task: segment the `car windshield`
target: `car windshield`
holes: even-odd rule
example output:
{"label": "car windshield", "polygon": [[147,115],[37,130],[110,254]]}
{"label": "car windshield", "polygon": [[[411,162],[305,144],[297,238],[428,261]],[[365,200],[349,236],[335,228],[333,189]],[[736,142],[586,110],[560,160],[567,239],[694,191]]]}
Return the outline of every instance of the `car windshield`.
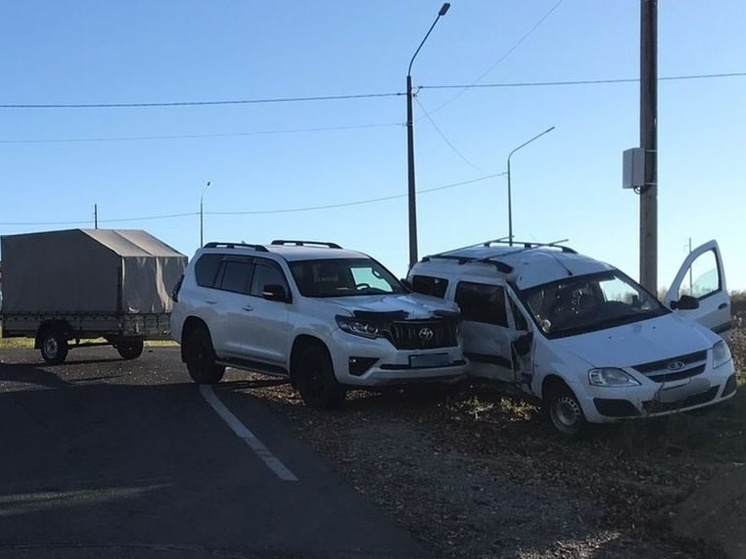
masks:
{"label": "car windshield", "polygon": [[301,294],[307,297],[329,297],[352,296],[379,294],[395,294],[404,293],[405,289],[392,273],[375,260],[367,258],[355,259],[334,259],[299,261],[290,263],[290,268],[295,281]]}
{"label": "car windshield", "polygon": [[596,331],[660,316],[669,312],[659,301],[635,282],[619,271],[615,270],[595,274],[568,278],[524,290],[522,295],[538,325],[547,337],[556,338]]}

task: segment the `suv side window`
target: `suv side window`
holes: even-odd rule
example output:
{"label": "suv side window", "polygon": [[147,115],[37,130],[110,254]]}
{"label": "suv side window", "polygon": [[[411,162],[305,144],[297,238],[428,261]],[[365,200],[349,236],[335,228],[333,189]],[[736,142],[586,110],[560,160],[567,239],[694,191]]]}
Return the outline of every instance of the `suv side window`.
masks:
{"label": "suv side window", "polygon": [[216,278],[224,256],[220,254],[204,254],[199,258],[195,264],[195,271],[196,283],[202,287],[214,287]]}
{"label": "suv side window", "polygon": [[448,280],[442,278],[420,275],[413,275],[411,282],[413,291],[419,293],[440,298],[444,298],[448,285]]}
{"label": "suv side window", "polygon": [[288,291],[288,285],[285,276],[279,267],[271,261],[265,260],[255,260],[255,265],[254,272],[251,284],[250,295],[255,296],[262,297],[262,292],[265,286],[270,284],[281,285]]}
{"label": "suv side window", "polygon": [[455,301],[461,309],[463,319],[508,327],[504,288],[500,286],[469,282],[461,282],[457,285]]}
{"label": "suv side window", "polygon": [[250,260],[229,260],[224,263],[222,278],[220,286],[222,290],[243,294],[248,294],[250,281],[251,277],[252,267]]}

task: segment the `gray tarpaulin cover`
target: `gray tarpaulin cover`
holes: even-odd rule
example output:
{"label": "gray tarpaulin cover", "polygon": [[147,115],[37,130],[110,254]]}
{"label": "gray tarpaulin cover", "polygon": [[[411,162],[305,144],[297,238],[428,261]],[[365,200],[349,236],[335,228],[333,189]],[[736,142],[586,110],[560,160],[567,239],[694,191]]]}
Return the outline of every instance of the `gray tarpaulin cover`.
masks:
{"label": "gray tarpaulin cover", "polygon": [[5,236],[0,238],[3,273],[3,313],[21,312],[34,313],[40,312],[73,313],[97,312],[108,313],[155,313],[170,312],[172,304],[169,294],[186,267],[187,257],[146,232],[138,230],[76,229]]}

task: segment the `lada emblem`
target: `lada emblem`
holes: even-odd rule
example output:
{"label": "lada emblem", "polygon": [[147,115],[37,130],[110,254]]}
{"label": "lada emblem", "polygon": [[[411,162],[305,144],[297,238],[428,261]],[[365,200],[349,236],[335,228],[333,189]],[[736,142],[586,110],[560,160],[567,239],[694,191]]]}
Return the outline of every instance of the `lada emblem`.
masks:
{"label": "lada emblem", "polygon": [[685,363],[681,361],[673,361],[667,364],[667,369],[672,371],[676,371],[681,369],[685,367]]}
{"label": "lada emblem", "polygon": [[432,329],[428,327],[424,327],[419,330],[419,331],[418,335],[421,340],[426,342],[432,340],[433,336],[434,338],[434,333]]}

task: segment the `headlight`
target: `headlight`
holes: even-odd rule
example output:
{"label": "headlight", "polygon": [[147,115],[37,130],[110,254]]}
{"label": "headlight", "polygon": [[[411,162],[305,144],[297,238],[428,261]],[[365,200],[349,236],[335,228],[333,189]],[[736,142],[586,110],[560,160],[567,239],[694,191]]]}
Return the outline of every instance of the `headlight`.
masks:
{"label": "headlight", "polygon": [[596,386],[610,387],[621,386],[639,386],[640,382],[624,371],[617,368],[595,368],[588,371],[589,384]]}
{"label": "headlight", "polygon": [[356,319],[352,317],[336,316],[336,321],[341,330],[351,334],[371,339],[382,337],[386,337],[386,330],[383,323],[374,321]]}
{"label": "headlight", "polygon": [[731,360],[731,354],[728,346],[725,341],[720,340],[713,347],[713,369],[723,365]]}

